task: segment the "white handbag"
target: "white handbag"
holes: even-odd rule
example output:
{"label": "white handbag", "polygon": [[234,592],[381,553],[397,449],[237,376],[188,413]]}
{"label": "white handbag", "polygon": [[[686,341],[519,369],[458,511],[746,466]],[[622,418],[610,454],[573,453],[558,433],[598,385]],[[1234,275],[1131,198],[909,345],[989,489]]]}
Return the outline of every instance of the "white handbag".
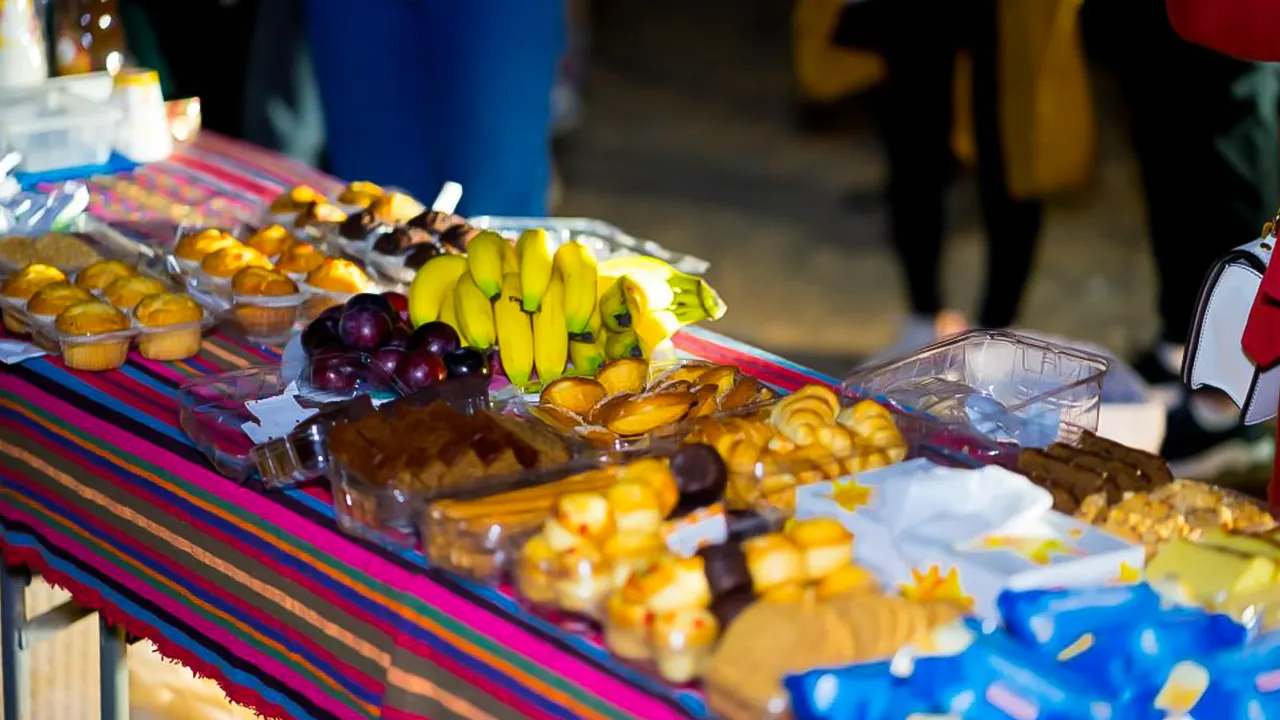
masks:
{"label": "white handbag", "polygon": [[1208,386],[1224,391],[1241,409],[1244,424],[1257,424],[1276,417],[1280,396],[1280,366],[1261,371],[1245,354],[1241,344],[1244,329],[1269,262],[1276,239],[1274,233],[1265,237],[1234,249],[1216,262],[1202,285],[1182,368],[1182,379],[1192,389]]}

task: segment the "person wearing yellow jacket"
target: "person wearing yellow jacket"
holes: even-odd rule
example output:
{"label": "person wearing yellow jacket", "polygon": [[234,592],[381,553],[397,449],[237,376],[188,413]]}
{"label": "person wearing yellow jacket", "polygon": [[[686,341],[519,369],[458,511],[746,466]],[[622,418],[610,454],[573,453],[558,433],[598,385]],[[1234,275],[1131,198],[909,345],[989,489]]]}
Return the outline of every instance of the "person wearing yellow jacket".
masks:
{"label": "person wearing yellow jacket", "polygon": [[889,163],[888,198],[891,236],[904,270],[912,312],[898,347],[903,350],[935,339],[943,313],[939,272],[953,153],[976,164],[989,245],[985,296],[978,320],[986,328],[1012,325],[1030,270],[1041,222],[1041,197],[1085,184],[1093,164],[1094,120],[1074,0],[799,0],[794,18],[796,72],[801,92],[814,99],[830,99],[883,83],[877,105]]}

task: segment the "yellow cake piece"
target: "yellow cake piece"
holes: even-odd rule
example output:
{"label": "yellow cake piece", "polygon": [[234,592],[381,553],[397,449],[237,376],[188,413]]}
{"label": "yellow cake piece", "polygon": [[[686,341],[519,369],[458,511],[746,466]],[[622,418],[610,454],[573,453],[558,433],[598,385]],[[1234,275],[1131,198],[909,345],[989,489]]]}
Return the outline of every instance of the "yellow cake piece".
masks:
{"label": "yellow cake piece", "polygon": [[1176,581],[1193,601],[1204,603],[1219,602],[1226,597],[1253,594],[1275,582],[1277,569],[1276,562],[1268,558],[1202,544],[1187,540],[1176,540],[1164,544],[1157,555],[1147,565],[1146,578],[1154,583],[1166,579]]}
{"label": "yellow cake piece", "polygon": [[1247,555],[1263,557],[1280,563],[1280,539],[1259,535],[1236,534],[1220,529],[1213,529],[1206,532],[1199,540],[1200,544]]}

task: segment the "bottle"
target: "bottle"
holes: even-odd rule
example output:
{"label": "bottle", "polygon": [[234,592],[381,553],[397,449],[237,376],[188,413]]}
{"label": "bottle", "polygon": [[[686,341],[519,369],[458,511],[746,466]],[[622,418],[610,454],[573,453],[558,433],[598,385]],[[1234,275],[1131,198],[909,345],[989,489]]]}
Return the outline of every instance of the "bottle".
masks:
{"label": "bottle", "polygon": [[126,53],[125,39],[116,0],[58,0],[55,10],[55,58],[57,74],[64,75],[101,71],[116,75],[124,65]]}
{"label": "bottle", "polygon": [[49,70],[45,48],[44,35],[31,0],[0,0],[0,89],[12,89],[36,86],[47,79]]}
{"label": "bottle", "polygon": [[123,111],[123,121],[119,126],[115,146],[116,150],[130,160],[141,163],[157,162],[168,158],[173,149],[173,140],[161,91],[158,73],[154,70],[142,68],[128,68],[115,75],[112,101]]}

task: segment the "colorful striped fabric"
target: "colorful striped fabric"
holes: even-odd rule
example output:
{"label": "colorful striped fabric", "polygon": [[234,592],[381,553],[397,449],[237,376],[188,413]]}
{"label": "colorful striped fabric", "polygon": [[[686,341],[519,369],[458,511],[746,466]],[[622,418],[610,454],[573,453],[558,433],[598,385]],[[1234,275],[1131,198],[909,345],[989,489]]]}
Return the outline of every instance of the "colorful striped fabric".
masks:
{"label": "colorful striped fabric", "polygon": [[[215,333],[199,357],[184,363],[154,363],[133,355],[121,371],[94,375],[69,371],[56,359],[43,359],[0,370],[0,509],[6,562],[30,565],[135,635],[153,640],[164,654],[219,682],[231,698],[269,717],[328,718],[657,718],[707,715],[698,691],[671,688],[611,658],[595,642],[560,631],[519,609],[508,596],[433,570],[417,552],[393,552],[347,537],[335,525],[328,492],[318,487],[275,494],[237,485],[217,474],[187,439],[179,424],[175,387],[189,377],[278,360],[278,353]],[[155,219],[168,204],[207,209],[227,220],[246,217],[285,186],[304,182],[331,192],[338,182],[283,158],[208,133],[166,162],[144,168],[134,176],[99,182],[94,211],[109,219]],[[798,366],[707,331],[682,333],[676,345],[686,354],[738,365],[779,387],[790,388],[811,380],[830,381]]]}

